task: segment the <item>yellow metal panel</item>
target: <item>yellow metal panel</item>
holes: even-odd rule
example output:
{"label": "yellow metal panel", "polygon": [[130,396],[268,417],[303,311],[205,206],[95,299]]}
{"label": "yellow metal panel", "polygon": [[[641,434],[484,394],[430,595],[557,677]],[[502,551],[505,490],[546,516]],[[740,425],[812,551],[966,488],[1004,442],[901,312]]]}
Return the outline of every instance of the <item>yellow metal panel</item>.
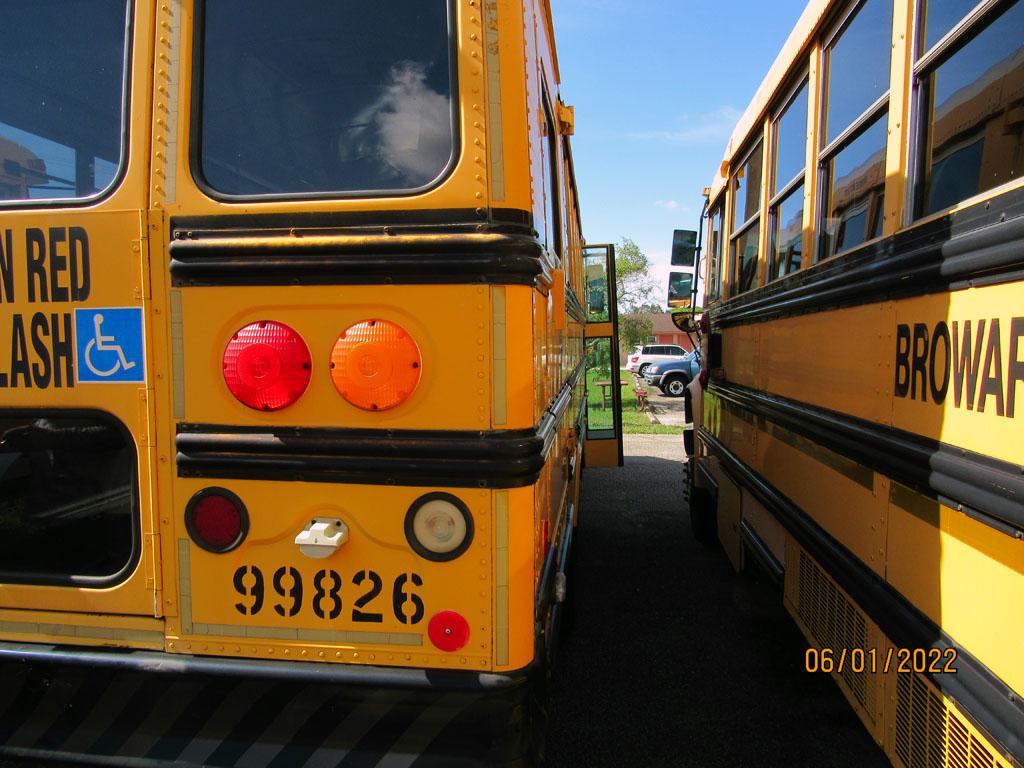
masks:
{"label": "yellow metal panel", "polygon": [[[898,369],[887,386],[890,394],[899,375],[910,376],[907,396],[893,398],[893,426],[1019,465],[1024,463],[1024,443],[1021,425],[1024,414],[1024,380],[1013,377],[1012,322],[1024,323],[1024,287],[1020,282],[911,299],[897,303],[893,331],[902,324],[910,335],[907,365],[896,364]],[[879,353],[889,360],[898,359],[897,339]],[[1024,337],[1018,336],[1016,366],[1024,362]],[[946,355],[946,340],[953,355],[952,366]],[[947,376],[945,396],[936,398]],[[919,352],[921,358],[916,372],[914,362]],[[1015,411],[1010,415],[1011,392]]]}
{"label": "yellow metal panel", "polygon": [[618,467],[618,444],[615,438],[609,439],[586,439],[584,450],[584,460],[587,467]]}
{"label": "yellow metal panel", "polygon": [[500,41],[502,37],[499,20],[500,13],[498,0],[484,0],[483,5],[486,53],[487,87],[487,103],[490,152],[489,157],[491,200],[499,203],[505,199],[505,174],[504,141]]}
{"label": "yellow metal panel", "polygon": [[534,555],[536,536],[536,526],[534,502],[534,488],[521,488],[508,491],[509,503],[509,542],[508,557],[509,579],[509,622],[510,628],[508,669],[518,669],[526,666],[534,659],[534,611],[536,588],[536,564]]}
{"label": "yellow metal panel", "polygon": [[714,477],[718,484],[717,507],[717,522],[718,536],[724,550],[734,568],[737,572],[743,569],[743,551],[739,528],[739,524],[743,514],[744,499],[746,494],[722,472],[718,472]]}
{"label": "yellow metal panel", "polygon": [[181,100],[181,81],[183,77],[183,66],[182,35],[183,27],[191,21],[186,17],[185,0],[167,0],[158,4],[157,21],[160,32],[157,36],[156,47],[156,65],[154,69],[154,98],[152,191],[151,196],[154,201],[164,205],[173,205],[176,201],[180,156],[188,156],[187,145],[181,144],[179,139],[189,114],[187,108],[183,120],[181,113],[181,104],[188,104]]}
{"label": "yellow metal panel", "polygon": [[755,288],[765,285],[767,281],[768,244],[770,239],[770,229],[767,213],[769,200],[772,195],[772,173],[774,153],[772,142],[770,114],[766,114],[763,120],[761,135],[762,145],[762,152],[761,187],[759,191],[759,202],[760,218],[758,224],[758,262]]}
{"label": "yellow metal panel", "polygon": [[765,421],[746,415],[739,408],[725,408],[717,435],[730,450],[801,508],[828,532],[879,574],[884,573],[885,518],[887,505],[885,494],[879,495],[882,479],[867,469],[825,448]]}
{"label": "yellow metal panel", "polygon": [[815,234],[817,213],[816,206],[819,177],[817,159],[817,148],[820,142],[819,133],[822,124],[821,113],[823,108],[822,91],[822,74],[823,70],[821,45],[817,42],[811,48],[807,56],[808,65],[807,120],[803,198],[803,229],[801,269],[806,269],[814,263],[814,256],[817,246]]}
{"label": "yellow metal panel", "polygon": [[772,514],[752,495],[747,495],[744,500],[743,517],[752,526],[768,549],[780,564],[784,564],[786,556],[785,548],[787,535],[784,528]]}
{"label": "yellow metal panel", "polygon": [[[227,554],[212,554],[192,545],[180,523],[177,535],[181,622],[168,630],[177,651],[200,650],[234,656],[233,646],[215,639],[244,638],[246,655],[295,657],[410,666],[485,668],[491,667],[492,633],[493,547],[491,493],[484,490],[235,481],[221,483],[237,494],[249,508],[249,535],[239,548]],[[418,556],[408,544],[404,530],[405,513],[418,496],[439,489],[459,497],[469,508],[474,520],[474,542],[465,553],[451,562],[435,563]],[[331,556],[318,560],[303,555],[293,540],[312,518],[338,518],[348,527],[349,539]],[[458,653],[442,654],[427,640],[427,625],[432,616],[442,610],[456,610],[470,622],[470,643]],[[178,508],[183,508],[190,495],[209,484],[198,480],[180,480]],[[294,588],[294,577],[287,569],[298,571],[302,585],[301,596]],[[380,578],[380,589],[375,592],[371,571]],[[396,609],[394,595],[407,596]]]}
{"label": "yellow metal panel", "polygon": [[508,491],[502,490],[494,494],[495,512],[495,607],[494,614],[495,636],[495,664],[499,667],[507,666],[509,662],[510,614],[509,532],[510,528]]}
{"label": "yellow metal panel", "polygon": [[[1016,369],[1014,365],[1012,325],[1016,317],[1020,328],[1021,285],[1012,283],[970,289],[727,329],[724,335],[725,368],[728,380],[810,404],[843,412],[1017,464],[1024,463],[1024,443],[1019,438],[1019,417],[1024,408],[1024,382],[1018,374],[1024,343],[1018,334]],[[899,381],[905,381],[909,391],[899,395]],[[759,350],[760,364],[755,378],[753,370],[759,364],[753,349]],[[898,337],[901,327],[906,336],[901,343]],[[1014,412],[1010,413],[1012,392]]]}
{"label": "yellow metal panel", "polygon": [[904,205],[907,193],[907,160],[911,139],[910,113],[912,100],[912,87],[913,25],[914,3],[903,0],[895,0],[893,11],[893,21],[888,120],[888,134],[885,165],[887,173],[885,182],[883,236],[889,236],[902,228]]}
{"label": "yellow metal panel", "polygon": [[507,402],[508,414],[505,426],[511,429],[519,429],[532,426],[537,423],[539,417],[537,411],[547,406],[547,402],[534,402],[536,383],[541,373],[534,367],[534,349],[535,337],[540,331],[533,326],[533,297],[542,298],[534,289],[522,286],[507,286],[504,290],[506,301],[506,318],[505,339],[508,363],[506,374],[507,378]]}
{"label": "yellow metal panel", "polygon": [[509,378],[509,358],[507,346],[508,325],[507,321],[506,290],[504,286],[491,287],[492,321],[492,342],[491,346],[493,394],[492,414],[494,427],[504,426],[508,423]]}
{"label": "yellow metal panel", "polygon": [[[149,163],[151,112],[150,89],[154,31],[154,5],[138,3],[134,10],[130,44],[129,103],[126,168],[116,189],[106,198],[89,206],[60,209],[5,211],[0,216],[0,234],[10,230],[15,253],[11,254],[19,272],[25,263],[28,229],[43,235],[46,243],[46,286],[39,285],[35,301],[29,301],[23,272],[15,284],[16,296],[0,305],[0,334],[6,349],[20,348],[18,327],[25,329],[26,376],[1,365],[8,379],[2,396],[6,407],[36,408],[56,412],[62,409],[88,409],[107,412],[122,422],[133,435],[137,456],[141,556],[131,575],[119,585],[102,589],[27,586],[10,584],[0,585],[0,606],[21,609],[108,614],[106,627],[118,624],[113,614],[153,615],[157,583],[151,536],[153,532],[150,514],[153,489],[151,473],[154,421],[146,384],[86,384],[79,381],[73,354],[75,309],[137,307],[143,310],[145,340],[153,342],[147,234],[140,221],[146,206]],[[71,293],[73,278],[80,287],[86,271],[85,249],[80,241],[72,254],[71,227],[88,240],[89,296]],[[147,349],[146,382],[151,386],[157,372]],[[0,633],[10,635],[11,626]]]}
{"label": "yellow metal panel", "polygon": [[[754,326],[762,334],[760,366],[757,375],[756,388],[813,405],[838,410],[882,423],[888,421],[891,405],[892,355],[885,350],[893,341],[895,329],[891,304],[880,304],[867,307],[847,309],[790,318]],[[729,381],[747,384],[749,376],[740,381],[726,368]],[[728,334],[723,341],[725,350],[736,344]],[[731,353],[741,361],[742,351]]]}
{"label": "yellow metal panel", "polygon": [[163,622],[157,619],[137,617],[98,615],[65,612],[0,610],[0,635],[7,639],[31,642],[70,643],[93,646],[141,647],[160,650],[164,644]]}
{"label": "yellow metal panel", "polygon": [[1018,607],[1024,604],[1024,541],[1013,538],[959,512],[894,483],[891,496],[887,572],[887,580],[956,641],[978,658],[1017,693],[1024,692],[1024,631]]}
{"label": "yellow metal panel", "polygon": [[[262,288],[188,289],[182,291],[186,383],[186,421],[203,423],[250,425],[312,425],[330,427],[437,429],[442,413],[444,428],[479,430],[490,426],[490,296],[486,286],[382,286],[370,292],[363,286],[336,287],[278,287],[270,294]],[[365,411],[345,402],[332,383],[329,367],[331,351],[340,333],[353,323],[370,319],[388,319],[404,327],[418,344],[422,357],[422,379],[407,401],[388,411]],[[222,354],[233,333],[246,324],[261,320],[274,320],[288,324],[303,337],[312,355],[312,376],[308,389],[296,404],[280,411],[262,414],[243,405],[229,393],[222,377]]]}
{"label": "yellow metal panel", "polygon": [[728,382],[751,387],[757,387],[758,365],[758,347],[761,325],[744,325],[727,329],[723,334],[722,353],[722,364]]}

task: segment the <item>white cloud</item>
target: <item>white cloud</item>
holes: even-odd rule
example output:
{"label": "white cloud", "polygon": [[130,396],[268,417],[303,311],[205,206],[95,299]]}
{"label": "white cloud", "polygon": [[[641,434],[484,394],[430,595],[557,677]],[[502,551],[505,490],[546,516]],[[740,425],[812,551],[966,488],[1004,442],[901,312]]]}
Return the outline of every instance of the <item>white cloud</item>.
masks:
{"label": "white cloud", "polygon": [[680,119],[681,126],[674,130],[659,130],[629,133],[630,138],[648,141],[655,141],[677,145],[725,144],[742,114],[738,109],[730,106],[722,106],[710,112],[693,117],[683,115]]}
{"label": "white cloud", "polygon": [[674,200],[670,200],[666,201],[662,200],[658,200],[654,202],[655,207],[656,207],[674,210],[678,209],[680,207],[678,202]]}

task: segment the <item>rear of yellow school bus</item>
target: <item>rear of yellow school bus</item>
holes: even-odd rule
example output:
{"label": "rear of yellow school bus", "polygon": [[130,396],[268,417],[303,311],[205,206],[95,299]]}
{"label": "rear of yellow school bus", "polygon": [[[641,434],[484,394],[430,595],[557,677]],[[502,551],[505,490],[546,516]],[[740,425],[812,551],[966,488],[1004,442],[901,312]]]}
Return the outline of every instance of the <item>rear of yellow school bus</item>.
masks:
{"label": "rear of yellow school bus", "polygon": [[73,0],[3,5],[0,114],[0,663],[0,755],[72,758],[136,765],[201,764],[224,766],[522,764],[543,725],[541,690],[578,499],[582,381],[581,242],[568,147],[572,113],[560,103],[547,3],[468,0],[404,0],[394,3]]}

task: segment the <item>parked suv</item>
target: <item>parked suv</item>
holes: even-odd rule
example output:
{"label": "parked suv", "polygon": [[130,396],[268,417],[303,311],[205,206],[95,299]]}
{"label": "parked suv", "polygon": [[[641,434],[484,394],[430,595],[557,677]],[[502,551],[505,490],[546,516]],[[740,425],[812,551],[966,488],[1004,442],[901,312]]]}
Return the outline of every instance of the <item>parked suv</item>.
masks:
{"label": "parked suv", "polygon": [[673,361],[682,359],[689,353],[679,345],[644,345],[639,352],[635,351],[629,355],[628,361],[626,366],[629,371],[637,373],[642,376],[646,373],[647,369],[652,363]]}
{"label": "parked suv", "polygon": [[666,395],[672,397],[682,396],[690,382],[700,374],[700,361],[698,356],[695,352],[687,354],[684,358],[665,362],[651,364],[647,369],[644,377],[648,385],[656,386]]}

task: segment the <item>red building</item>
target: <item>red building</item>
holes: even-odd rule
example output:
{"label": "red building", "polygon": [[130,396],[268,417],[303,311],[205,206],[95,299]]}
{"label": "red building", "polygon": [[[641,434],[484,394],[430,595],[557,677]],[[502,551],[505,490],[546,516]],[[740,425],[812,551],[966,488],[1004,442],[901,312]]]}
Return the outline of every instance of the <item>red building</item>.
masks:
{"label": "red building", "polygon": [[648,344],[673,344],[678,345],[689,351],[693,349],[693,344],[687,335],[678,329],[672,322],[670,312],[652,316],[654,321],[652,335],[648,337]]}

